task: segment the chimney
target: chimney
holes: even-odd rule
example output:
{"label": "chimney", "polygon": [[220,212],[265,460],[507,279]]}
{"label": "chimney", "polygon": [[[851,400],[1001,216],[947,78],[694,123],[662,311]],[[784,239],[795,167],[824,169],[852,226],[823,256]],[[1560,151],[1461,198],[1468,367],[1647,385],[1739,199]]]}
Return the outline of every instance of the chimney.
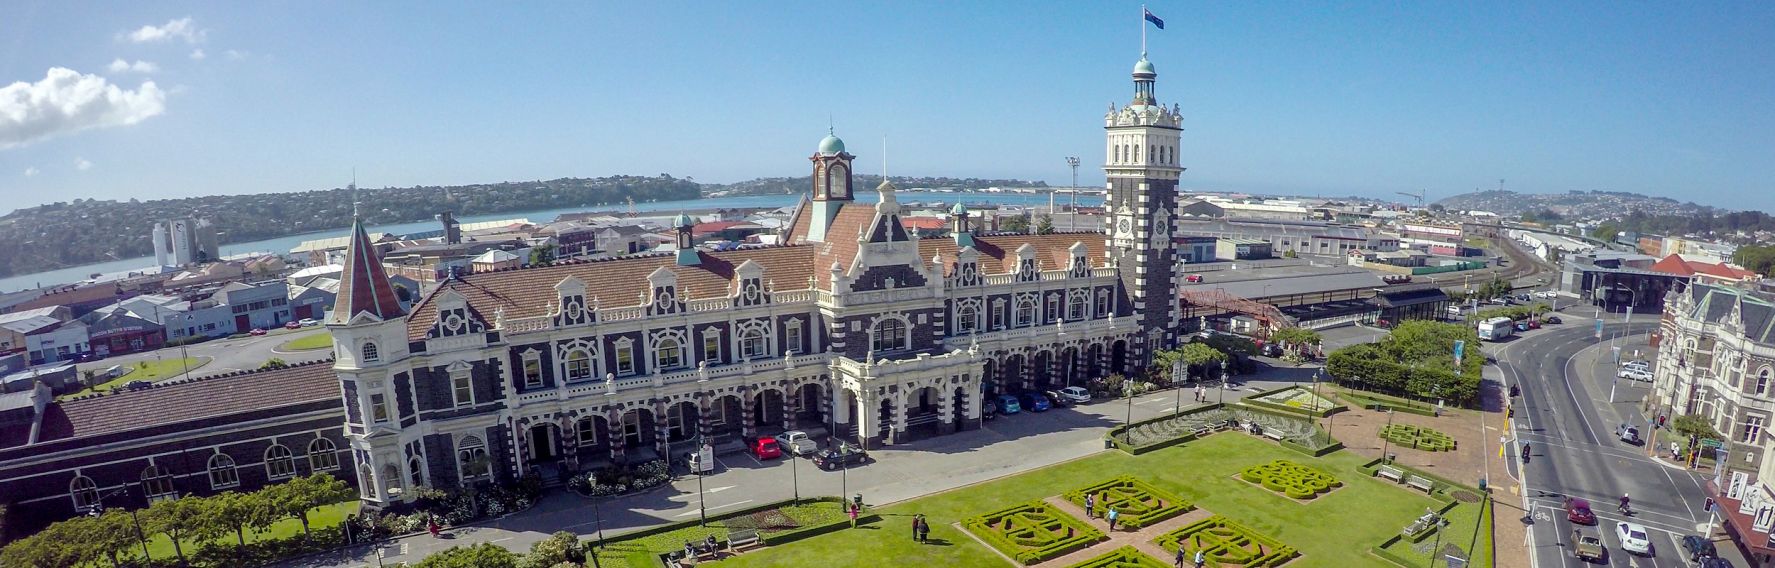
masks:
{"label": "chimney", "polygon": [[459,224],[454,218],[450,211],[441,212],[438,217],[443,226],[443,235],[445,244],[461,244],[461,235]]}

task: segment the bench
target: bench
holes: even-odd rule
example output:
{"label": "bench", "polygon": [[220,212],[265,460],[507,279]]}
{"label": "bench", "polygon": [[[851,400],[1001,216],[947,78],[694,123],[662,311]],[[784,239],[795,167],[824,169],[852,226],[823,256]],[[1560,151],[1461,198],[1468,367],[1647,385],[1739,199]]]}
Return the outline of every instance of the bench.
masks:
{"label": "bench", "polygon": [[1423,491],[1427,494],[1432,493],[1434,489],[1434,482],[1424,477],[1414,475],[1406,479],[1404,483],[1409,486]]}
{"label": "bench", "polygon": [[1193,433],[1198,438],[1206,436],[1218,430],[1211,427],[1202,427],[1194,430]]}
{"label": "bench", "polygon": [[1272,429],[1263,430],[1262,437],[1269,438],[1281,442],[1284,438],[1283,434],[1278,430]]}
{"label": "bench", "polygon": [[736,554],[751,547],[760,546],[764,543],[756,530],[729,531],[728,552]]}
{"label": "bench", "polygon": [[1402,470],[1388,466],[1380,466],[1376,472],[1376,476],[1390,479],[1397,483],[1404,482],[1404,475]]}

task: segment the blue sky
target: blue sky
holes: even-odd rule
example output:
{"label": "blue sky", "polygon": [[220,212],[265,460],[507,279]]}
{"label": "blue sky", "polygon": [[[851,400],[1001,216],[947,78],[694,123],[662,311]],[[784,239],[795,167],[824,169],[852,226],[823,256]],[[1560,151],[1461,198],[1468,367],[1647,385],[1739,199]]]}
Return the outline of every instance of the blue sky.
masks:
{"label": "blue sky", "polygon": [[[688,3],[528,3],[495,7],[465,3],[156,2],[152,3],[13,2],[0,29],[0,208],[84,197],[117,199],[304,190],[343,186],[354,168],[369,187],[664,173],[715,182],[804,173],[830,115],[864,171],[879,171],[882,137],[889,138],[893,173],[1038,179],[1066,184],[1065,155],[1083,156],[1080,183],[1101,184],[1101,116],[1110,101],[1127,102],[1130,68],[1139,55],[1139,4],[1098,2]],[[1378,196],[1427,188],[1432,198],[1499,185],[1534,192],[1598,189],[1641,192],[1725,207],[1775,209],[1775,53],[1766,30],[1775,29],[1775,3],[1169,3],[1150,4],[1169,29],[1148,31],[1161,102],[1183,107],[1185,186],[1207,190]]]}

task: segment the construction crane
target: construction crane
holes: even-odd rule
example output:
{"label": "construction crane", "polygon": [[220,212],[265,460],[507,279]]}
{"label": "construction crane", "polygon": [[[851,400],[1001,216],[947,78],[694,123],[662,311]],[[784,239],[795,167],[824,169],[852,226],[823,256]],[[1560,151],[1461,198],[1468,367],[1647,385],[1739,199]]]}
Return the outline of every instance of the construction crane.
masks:
{"label": "construction crane", "polygon": [[1420,209],[1424,207],[1426,192],[1425,190],[1421,190],[1417,193],[1397,192],[1399,195],[1411,197],[1415,198],[1417,205]]}

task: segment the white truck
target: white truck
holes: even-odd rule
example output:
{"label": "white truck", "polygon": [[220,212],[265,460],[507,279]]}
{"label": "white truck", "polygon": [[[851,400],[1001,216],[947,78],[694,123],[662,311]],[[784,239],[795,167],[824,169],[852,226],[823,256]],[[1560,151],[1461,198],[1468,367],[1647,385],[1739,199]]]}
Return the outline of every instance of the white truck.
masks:
{"label": "white truck", "polygon": [[1499,341],[1512,336],[1515,330],[1515,321],[1506,317],[1495,317],[1480,322],[1477,329],[1477,334],[1480,339],[1486,341]]}

